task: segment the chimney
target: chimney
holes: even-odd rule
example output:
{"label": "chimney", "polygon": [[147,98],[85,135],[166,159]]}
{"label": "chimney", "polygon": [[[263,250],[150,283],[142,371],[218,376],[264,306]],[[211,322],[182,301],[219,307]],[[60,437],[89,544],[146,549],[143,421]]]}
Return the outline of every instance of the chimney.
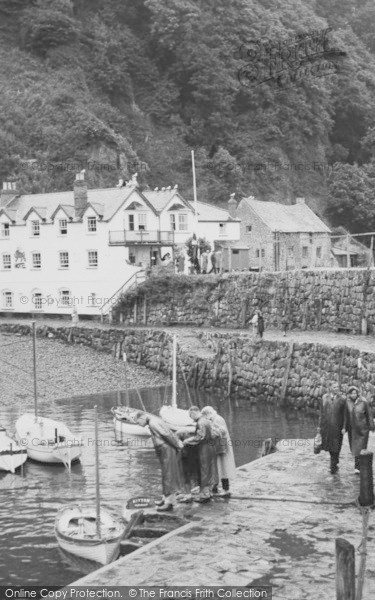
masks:
{"label": "chimney", "polygon": [[231,218],[236,218],[237,214],[237,202],[234,197],[236,193],[232,193],[228,201],[228,210]]}
{"label": "chimney", "polygon": [[3,186],[0,195],[0,208],[1,208],[5,207],[10,200],[14,197],[18,195],[17,186],[16,182],[3,182]]}
{"label": "chimney", "polygon": [[305,198],[303,197],[297,197],[296,200],[296,204],[299,205],[304,205],[305,203]]}
{"label": "chimney", "polygon": [[88,200],[87,191],[87,184],[85,178],[85,170],[80,171],[82,172],[76,174],[76,178],[74,184],[74,202],[75,212],[77,216],[81,216],[87,205],[87,198]]}

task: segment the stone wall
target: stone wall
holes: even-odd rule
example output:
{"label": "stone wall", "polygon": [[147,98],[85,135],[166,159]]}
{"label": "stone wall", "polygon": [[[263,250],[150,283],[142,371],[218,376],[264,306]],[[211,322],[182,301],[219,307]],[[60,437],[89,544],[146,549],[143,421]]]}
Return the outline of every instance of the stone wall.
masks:
{"label": "stone wall", "polygon": [[[189,351],[178,347],[178,363],[182,368],[185,380],[193,387],[212,389],[218,387],[236,396],[245,398],[252,402],[259,400],[274,404],[286,404],[299,408],[318,409],[320,397],[328,390],[334,381],[340,383],[344,392],[352,385],[359,385],[362,392],[371,402],[374,398],[375,388],[371,381],[375,368],[375,354],[364,353],[345,347],[331,347],[320,344],[255,341],[245,335],[225,332],[210,332],[197,330],[195,334],[199,339],[205,353]],[[171,375],[172,335],[164,330],[132,329],[126,330],[118,328],[105,329],[81,327],[61,327],[43,326],[37,328],[37,335],[60,340],[72,344],[81,344],[102,352],[111,353],[119,359],[124,351],[130,361]],[[0,330],[26,335],[30,335],[30,326],[20,324],[1,324]],[[358,370],[359,355],[369,371]]]}
{"label": "stone wall", "polygon": [[156,278],[148,280],[148,287],[145,297],[140,287],[136,302],[125,302],[114,309],[114,320],[122,320],[126,325],[139,324],[162,325],[175,324],[215,325],[220,328],[242,328],[247,327],[256,309],[261,307],[267,327],[281,328],[282,314],[286,312],[290,327],[303,330],[319,330],[338,331],[342,329],[355,333],[361,333],[364,317],[369,334],[375,335],[375,270],[361,269],[351,270],[343,269],[333,270],[307,270],[273,273],[243,273],[186,277],[186,284],[184,290],[178,283],[184,276],[175,275],[168,278],[159,280],[159,290],[165,284],[165,298],[162,293],[153,294],[153,285],[157,285]]}

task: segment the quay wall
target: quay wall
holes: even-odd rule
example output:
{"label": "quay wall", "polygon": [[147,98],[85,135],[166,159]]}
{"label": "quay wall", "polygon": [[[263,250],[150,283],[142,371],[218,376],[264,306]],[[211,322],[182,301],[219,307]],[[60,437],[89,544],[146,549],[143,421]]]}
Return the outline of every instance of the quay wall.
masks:
{"label": "quay wall", "polygon": [[361,333],[364,327],[370,335],[375,335],[375,269],[332,269],[328,270],[304,270],[273,273],[240,273],[217,275],[201,275],[191,276],[165,274],[150,278],[136,290],[129,291],[113,309],[113,322],[122,322],[127,325],[147,324],[152,325],[191,324],[224,328],[243,328],[248,326],[257,308],[261,308],[267,327],[282,328],[282,318],[285,313],[290,328],[302,330],[320,330],[335,331],[344,330],[355,333]]}
{"label": "quay wall", "polygon": [[[183,342],[178,348],[178,361],[179,373],[190,386],[209,389],[219,388],[251,402],[259,400],[274,404],[287,404],[296,408],[317,409],[322,395],[330,389],[332,382],[338,382],[345,393],[349,385],[358,385],[366,398],[372,403],[375,393],[372,374],[375,370],[375,354],[362,352],[351,347],[297,342],[255,341],[243,333],[195,330],[194,334],[198,339],[198,351],[183,347]],[[110,328],[67,327],[42,325],[37,327],[37,335],[73,344],[87,346],[97,351],[112,354],[115,360],[120,360],[124,351],[129,361],[170,375],[172,362],[172,333],[167,330]],[[0,330],[30,336],[30,326],[25,324],[6,324],[0,324]],[[359,356],[366,366],[366,370],[357,368]]]}

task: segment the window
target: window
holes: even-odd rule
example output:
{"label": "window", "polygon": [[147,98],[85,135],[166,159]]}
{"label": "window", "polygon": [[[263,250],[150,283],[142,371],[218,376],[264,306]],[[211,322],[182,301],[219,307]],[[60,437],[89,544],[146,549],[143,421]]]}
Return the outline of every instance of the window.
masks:
{"label": "window", "polygon": [[176,229],[176,215],[174,214],[170,214],[170,229],[173,231],[177,230]]}
{"label": "window", "polygon": [[182,231],[186,231],[188,230],[187,215],[188,214],[183,213],[178,215],[179,221],[179,230]]}
{"label": "window", "polygon": [[9,291],[4,291],[3,294],[3,308],[8,309],[13,308],[13,293]]}
{"label": "window", "polygon": [[288,247],[288,256],[289,258],[293,258],[294,256],[294,248],[292,247]]}
{"label": "window", "polygon": [[261,257],[264,258],[265,256],[265,249],[261,249]]}
{"label": "window", "polygon": [[32,253],[32,268],[35,269],[41,269],[41,254],[39,253]]}
{"label": "window", "polygon": [[69,253],[65,251],[63,251],[59,253],[59,256],[60,268],[64,269],[68,269],[69,267]]}
{"label": "window", "polygon": [[9,223],[2,223],[1,226],[1,237],[9,237],[10,235],[10,228]]}
{"label": "window", "polygon": [[89,233],[93,233],[97,231],[97,219],[98,218],[90,216],[92,217],[88,217],[87,222],[87,228]]}
{"label": "window", "polygon": [[89,295],[88,300],[88,304],[92,306],[95,306],[97,301],[97,294],[93,292]]}
{"label": "window", "polygon": [[40,236],[40,221],[38,220],[32,220],[31,223],[31,232],[32,236]]}
{"label": "window", "polygon": [[302,258],[308,258],[308,248],[307,246],[303,246],[302,249]]}
{"label": "window", "polygon": [[147,229],[146,225],[147,215],[146,213],[139,213],[138,218],[138,226],[139,230],[145,230]]}
{"label": "window", "polygon": [[316,250],[316,256],[317,258],[321,258],[322,254],[322,249],[321,247],[317,247]]}
{"label": "window", "polygon": [[252,231],[252,227],[251,225],[247,225],[246,228],[246,232],[248,233]]}
{"label": "window", "polygon": [[11,255],[9,254],[3,254],[2,259],[3,259],[3,263],[2,268],[5,269],[10,270],[11,268]]}
{"label": "window", "polygon": [[98,252],[95,250],[91,250],[93,251],[88,251],[88,266],[91,267],[98,267]]}
{"label": "window", "polygon": [[63,289],[65,290],[60,290],[60,306],[70,306],[71,304],[71,299],[70,290],[69,290]]}
{"label": "window", "polygon": [[134,216],[134,214],[129,214],[129,229],[130,231],[134,231],[135,227]]}
{"label": "window", "polygon": [[311,233],[309,233],[309,241],[311,245],[313,242],[313,234]]}
{"label": "window", "polygon": [[256,258],[259,258],[260,256],[260,251],[258,248],[256,251]]}
{"label": "window", "polygon": [[219,226],[219,236],[225,236],[226,234],[226,223],[220,223]]}
{"label": "window", "polygon": [[59,222],[59,227],[60,235],[66,235],[67,233],[67,219],[60,219]]}
{"label": "window", "polygon": [[39,292],[35,292],[33,295],[33,302],[35,310],[42,310],[43,306],[42,298],[42,294]]}
{"label": "window", "polygon": [[129,260],[130,264],[135,264],[136,260],[136,258],[134,254],[129,254]]}

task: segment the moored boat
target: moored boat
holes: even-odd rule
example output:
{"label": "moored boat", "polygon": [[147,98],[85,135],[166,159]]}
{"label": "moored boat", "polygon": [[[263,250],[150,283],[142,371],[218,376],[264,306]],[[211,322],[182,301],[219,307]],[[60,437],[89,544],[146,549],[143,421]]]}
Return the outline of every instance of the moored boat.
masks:
{"label": "moored boat", "polygon": [[0,470],[15,473],[16,469],[22,465],[27,459],[27,453],[26,449],[18,444],[17,441],[7,435],[5,428],[0,425]]}
{"label": "moored boat", "polygon": [[173,351],[172,356],[173,360],[172,367],[172,394],[171,405],[165,405],[160,409],[159,414],[161,418],[174,428],[181,428],[189,426],[194,427],[194,422],[191,418],[188,411],[177,407],[177,344],[176,337],[174,334],[173,339]]}
{"label": "moored boat", "polygon": [[55,534],[59,545],[64,551],[79,557],[105,565],[117,559],[120,551],[120,545],[123,535],[125,529],[125,525],[120,518],[117,518],[104,508],[100,509],[100,538],[97,534],[97,517],[95,505],[90,506],[70,505],[61,509],[56,516],[55,525]]}

